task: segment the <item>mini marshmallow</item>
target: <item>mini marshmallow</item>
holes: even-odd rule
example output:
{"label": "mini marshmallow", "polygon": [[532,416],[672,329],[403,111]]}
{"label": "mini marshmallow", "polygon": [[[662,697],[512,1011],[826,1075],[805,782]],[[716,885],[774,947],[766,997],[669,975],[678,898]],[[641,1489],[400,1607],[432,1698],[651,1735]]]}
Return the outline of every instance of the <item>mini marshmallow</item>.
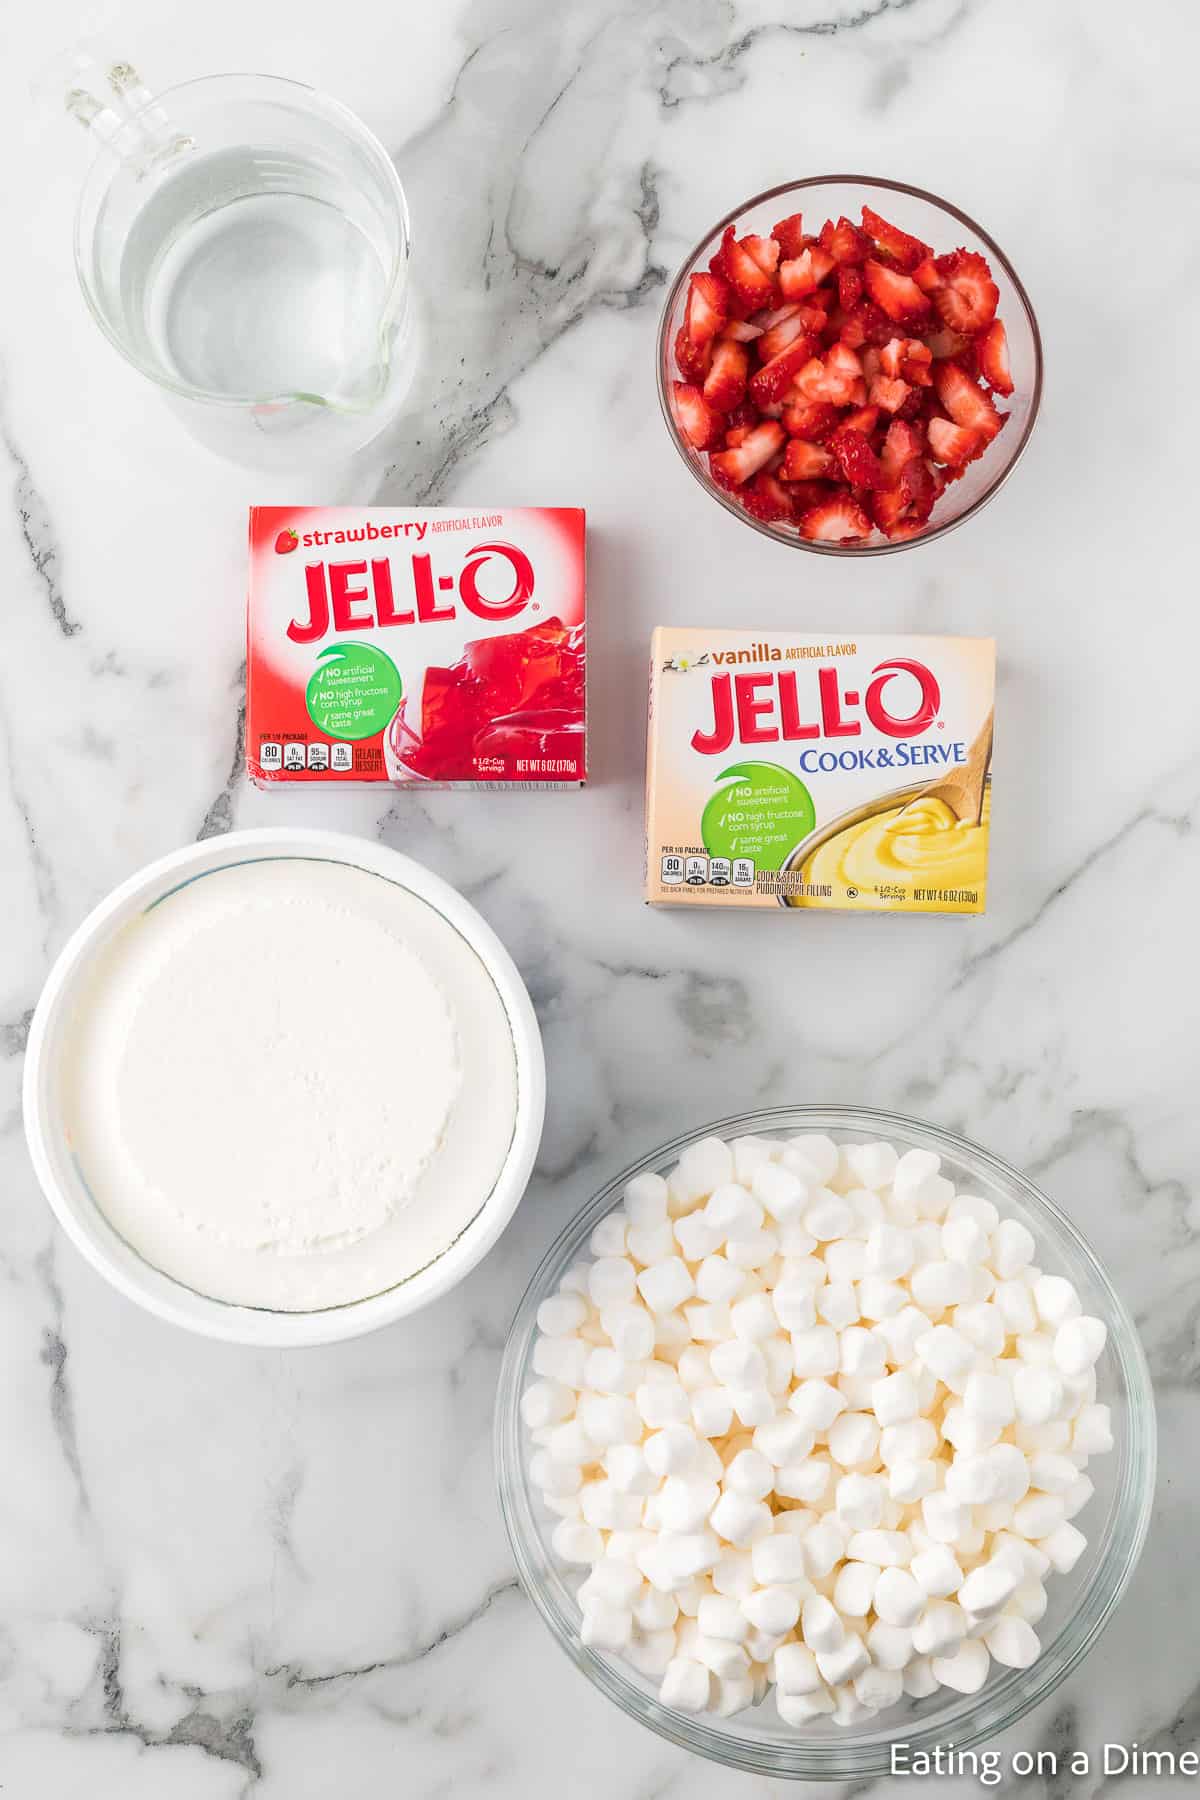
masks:
{"label": "mini marshmallow", "polygon": [[975,1568],[966,1576],[957,1593],[958,1602],[963,1609],[980,1619],[998,1614],[1020,1584],[1019,1574],[1007,1558],[993,1558]]}
{"label": "mini marshmallow", "polygon": [[578,1390],[584,1386],[588,1347],[578,1336],[562,1337],[540,1337],[535,1344],[532,1363],[535,1373],[544,1379]]}
{"label": "mini marshmallow", "polygon": [[703,1636],[743,1644],[750,1632],[751,1623],[736,1600],[714,1593],[701,1598],[696,1620]]}
{"label": "mini marshmallow", "polygon": [[693,1195],[708,1195],[733,1179],[733,1155],[728,1145],[716,1136],[700,1140],[684,1149],[680,1156],[677,1172],[686,1191]]}
{"label": "mini marshmallow", "polygon": [[990,1251],[989,1236],[980,1223],[971,1217],[949,1216],[942,1227],[941,1235],[942,1253],[947,1262],[971,1267],[986,1261]]}
{"label": "mini marshmallow", "polygon": [[765,1212],[762,1206],[741,1184],[731,1183],[717,1189],[710,1197],[704,1210],[705,1220],[709,1228],[717,1234],[719,1240],[744,1238],[762,1227]]}
{"label": "mini marshmallow", "polygon": [[1095,1491],[1094,1482],[1084,1473],[1080,1473],[1075,1481],[1062,1496],[1064,1504],[1064,1515],[1068,1520],[1073,1518],[1091,1499]]}
{"label": "mini marshmallow", "polygon": [[589,1600],[583,1604],[580,1637],[585,1645],[611,1651],[619,1651],[629,1645],[633,1630],[632,1614],[627,1608],[617,1607],[601,1599]]}
{"label": "mini marshmallow", "polygon": [[879,1437],[879,1423],[873,1414],[863,1411],[847,1412],[841,1414],[828,1429],[827,1442],[830,1455],[837,1464],[850,1469],[867,1467],[876,1460]]}
{"label": "mini marshmallow", "polygon": [[774,1397],[766,1386],[733,1388],[727,1389],[735,1416],[743,1427],[751,1430],[773,1418],[776,1410]]}
{"label": "mini marshmallow", "polygon": [[971,1299],[971,1283],[969,1269],[966,1263],[941,1259],[920,1264],[911,1274],[910,1285],[912,1298],[921,1309],[935,1316],[952,1306]]}
{"label": "mini marshmallow", "polygon": [[881,1460],[887,1468],[899,1462],[918,1460],[932,1456],[938,1446],[938,1434],[931,1420],[919,1418],[894,1426],[885,1427],[881,1433],[879,1447]]}
{"label": "mini marshmallow", "polygon": [[[694,1284],[683,1258],[671,1256],[644,1269],[636,1276],[634,1285],[651,1311],[656,1314],[671,1312],[689,1299],[694,1292]],[[624,1294],[612,1294],[611,1299],[632,1299],[632,1292]],[[632,1272],[633,1266],[630,1262],[628,1266]],[[593,1265],[593,1272],[599,1265]]]}
{"label": "mini marshmallow", "polygon": [[1022,1618],[1013,1616],[1002,1616],[985,1632],[983,1640],[991,1657],[1002,1666],[1020,1669],[1028,1668],[1035,1662],[1041,1651],[1040,1641],[1031,1624]]}
{"label": "mini marshmallow", "polygon": [[774,1163],[766,1163],[755,1169],[750,1183],[751,1193],[765,1213],[780,1223],[789,1223],[799,1219],[807,1209],[810,1195],[809,1186],[793,1171]]}
{"label": "mini marshmallow", "polygon": [[916,1353],[916,1344],[919,1338],[931,1329],[932,1321],[926,1313],[911,1304],[904,1305],[896,1312],[880,1320],[873,1329],[885,1343],[889,1361],[897,1366],[912,1363]]}
{"label": "mini marshmallow", "polygon": [[706,1573],[715,1565],[722,1553],[720,1541],[712,1529],[689,1533],[674,1533],[665,1531],[659,1532],[659,1548],[665,1564],[676,1580],[677,1585],[681,1586],[695,1576]]}
{"label": "mini marshmallow", "polygon": [[766,1363],[761,1352],[754,1343],[743,1341],[739,1338],[731,1338],[715,1345],[710,1354],[710,1361],[714,1376],[719,1382],[732,1386],[755,1386],[766,1385]]}
{"label": "mini marshmallow", "polygon": [[623,1208],[632,1226],[637,1227],[653,1226],[667,1219],[668,1195],[667,1183],[661,1175],[648,1171],[633,1177],[623,1191]]}
{"label": "mini marshmallow", "polygon": [[645,1496],[656,1490],[659,1478],[650,1467],[641,1446],[629,1443],[613,1445],[604,1454],[604,1464],[609,1481],[616,1491],[626,1494]]}
{"label": "mini marshmallow", "polygon": [[727,1340],[732,1332],[730,1309],[729,1304],[692,1301],[684,1306],[683,1314],[693,1339],[703,1343],[713,1344]]}
{"label": "mini marshmallow", "polygon": [[857,1183],[866,1188],[876,1191],[882,1190],[892,1182],[898,1167],[899,1159],[895,1149],[890,1143],[882,1142],[850,1145],[845,1150],[845,1160]]}
{"label": "mini marshmallow", "polygon": [[1049,1494],[1065,1495],[1079,1476],[1079,1468],[1069,1456],[1047,1451],[1033,1453],[1029,1460],[1030,1483],[1033,1488]]}
{"label": "mini marshmallow", "polygon": [[772,1675],[779,1695],[796,1696],[817,1694],[823,1692],[823,1684],[813,1651],[808,1645],[797,1641],[784,1644],[774,1654],[772,1661]]}
{"label": "mini marshmallow", "polygon": [[873,1227],[867,1238],[865,1256],[866,1267],[869,1272],[888,1281],[898,1280],[908,1273],[913,1264],[915,1253],[913,1236],[910,1232],[883,1220]]}
{"label": "mini marshmallow", "polygon": [[915,1699],[922,1699],[928,1697],[938,1690],[939,1683],[938,1678],[934,1675],[930,1659],[925,1656],[916,1656],[904,1668],[902,1680],[905,1695]]}
{"label": "mini marshmallow", "polygon": [[641,1383],[635,1390],[634,1402],[642,1419],[649,1430],[657,1430],[670,1424],[688,1424],[691,1419],[691,1402],[689,1394],[677,1380],[655,1380]]}
{"label": "mini marshmallow", "polygon": [[730,1147],[733,1155],[734,1179],[747,1186],[756,1170],[775,1161],[782,1152],[783,1146],[780,1142],[751,1134],[747,1134],[731,1141]]}
{"label": "mini marshmallow", "polygon": [[642,1450],[648,1467],[660,1479],[669,1475],[683,1474],[693,1467],[700,1446],[696,1433],[686,1425],[672,1424],[646,1438]]}
{"label": "mini marshmallow", "polygon": [[1039,1580],[1028,1580],[1020,1585],[1005,1608],[1005,1616],[1017,1616],[1031,1625],[1036,1625],[1045,1614],[1048,1604],[1047,1592]]}
{"label": "mini marshmallow", "polygon": [[832,1573],[843,1554],[843,1537],[833,1517],[827,1516],[809,1529],[802,1539],[805,1555],[806,1573],[810,1581],[817,1581]]}
{"label": "mini marshmallow", "polygon": [[1004,1349],[1007,1336],[1005,1321],[998,1307],[991,1301],[960,1304],[954,1308],[951,1323],[975,1348],[982,1356],[999,1357]]}
{"label": "mini marshmallow", "polygon": [[898,1283],[885,1280],[880,1276],[868,1275],[858,1283],[856,1290],[859,1310],[862,1317],[874,1324],[881,1324],[902,1310],[909,1298],[907,1290]]}
{"label": "mini marshmallow", "polygon": [[963,1403],[947,1405],[942,1416],[941,1430],[943,1438],[963,1455],[974,1455],[991,1446],[999,1439],[1002,1431],[1002,1424],[989,1418],[970,1414]]}
{"label": "mini marshmallow", "polygon": [[624,1395],[600,1393],[583,1393],[580,1398],[577,1411],[578,1419],[589,1439],[601,1450],[619,1443],[638,1443],[642,1436],[642,1420],[632,1400]]}
{"label": "mini marshmallow", "polygon": [[777,1334],[779,1322],[770,1297],[765,1293],[760,1292],[746,1297],[734,1303],[730,1310],[732,1327],[736,1337],[751,1344],[757,1344]]}
{"label": "mini marshmallow", "polygon": [[1020,1536],[1035,1541],[1047,1537],[1062,1523],[1066,1516],[1064,1500],[1061,1496],[1047,1493],[1035,1492],[1027,1496],[1014,1510],[1011,1529]]}
{"label": "mini marshmallow", "polygon": [[697,1211],[676,1219],[673,1227],[674,1237],[686,1262],[698,1262],[719,1250],[725,1240],[725,1234],[710,1222],[705,1212]]}
{"label": "mini marshmallow", "polygon": [[585,1368],[585,1378],[588,1387],[601,1394],[629,1394],[639,1382],[640,1366],[628,1362],[615,1348],[604,1346],[590,1350]]}
{"label": "mini marshmallow", "polygon": [[1061,1377],[1051,1368],[1016,1363],[1013,1368],[1012,1385],[1016,1417],[1023,1424],[1040,1425],[1048,1423],[1058,1415],[1064,1403],[1064,1391]]}
{"label": "mini marshmallow", "polygon": [[722,1718],[731,1717],[755,1704],[759,1696],[756,1692],[755,1685],[751,1672],[746,1672],[715,1680],[711,1708],[716,1716]]}
{"label": "mini marshmallow", "polygon": [[786,1411],[776,1413],[773,1418],[755,1429],[753,1437],[753,1446],[776,1468],[802,1460],[811,1452],[813,1441],[812,1431],[799,1419]]}
{"label": "mini marshmallow", "polygon": [[685,1533],[699,1530],[708,1520],[720,1496],[720,1491],[716,1483],[678,1475],[667,1477],[660,1492],[658,1514],[663,1526],[667,1531]]}
{"label": "mini marshmallow", "polygon": [[783,1165],[795,1171],[812,1186],[824,1186],[835,1175],[840,1159],[838,1148],[831,1139],[822,1134],[806,1134],[793,1137],[788,1142],[780,1159]]}
{"label": "mini marshmallow", "polygon": [[725,1245],[725,1255],[732,1264],[746,1270],[757,1270],[770,1262],[778,1253],[778,1239],[771,1230],[761,1229],[739,1239],[729,1238]]}
{"label": "mini marshmallow", "polygon": [[747,1273],[731,1264],[721,1253],[706,1255],[694,1277],[696,1293],[703,1302],[729,1304],[746,1288]]}
{"label": "mini marshmallow", "polygon": [[1078,1377],[1086,1374],[1098,1360],[1104,1350],[1107,1338],[1107,1329],[1102,1320],[1085,1315],[1065,1320],[1059,1327],[1054,1337],[1054,1360],[1060,1372],[1066,1377]]}
{"label": "mini marshmallow", "polygon": [[838,1518],[854,1531],[873,1530],[879,1526],[882,1518],[884,1493],[882,1485],[878,1478],[861,1474],[847,1474],[837,1481],[835,1493],[835,1508]]}
{"label": "mini marshmallow", "polygon": [[542,1380],[533,1383],[525,1390],[520,1403],[521,1416],[528,1427],[535,1429],[560,1423],[575,1411],[575,1394],[571,1389],[558,1382]]}
{"label": "mini marshmallow", "polygon": [[698,1713],[708,1708],[712,1687],[712,1678],[709,1670],[700,1663],[690,1658],[676,1657],[667,1665],[659,1691],[659,1697],[664,1706],[690,1713]]}
{"label": "mini marshmallow", "polygon": [[970,1342],[951,1326],[938,1324],[917,1340],[916,1351],[923,1365],[941,1380],[951,1382],[965,1376],[974,1362],[976,1353]]}
{"label": "mini marshmallow", "polygon": [[604,1542],[598,1529],[579,1520],[573,1519],[563,1519],[555,1526],[551,1539],[553,1550],[562,1560],[570,1564],[592,1564],[598,1561],[603,1553]]}
{"label": "mini marshmallow", "polygon": [[731,1427],[733,1415],[732,1401],[727,1390],[717,1385],[696,1390],[692,1395],[692,1421],[695,1431],[704,1438],[713,1438],[725,1436]]}
{"label": "mini marshmallow", "polygon": [[589,1294],[593,1305],[601,1309],[609,1305],[632,1300],[638,1283],[637,1273],[632,1262],[622,1255],[601,1256],[592,1263],[589,1272]]}
{"label": "mini marshmallow", "polygon": [[991,1239],[991,1265],[1000,1279],[1006,1281],[1015,1277],[1032,1262],[1036,1251],[1035,1240],[1027,1228],[1018,1220],[1010,1218],[1000,1220],[993,1229]]}
{"label": "mini marshmallow", "polygon": [[1009,1334],[1028,1334],[1036,1331],[1037,1315],[1032,1291],[1025,1281],[1016,1279],[1005,1279],[998,1283],[991,1298],[1003,1318]]}
{"label": "mini marshmallow", "polygon": [[668,1312],[655,1315],[655,1360],[674,1365],[691,1338],[689,1325],[679,1312]]}
{"label": "mini marshmallow", "polygon": [[831,1478],[833,1465],[827,1457],[811,1457],[801,1461],[785,1465],[776,1471],[775,1492],[782,1497],[812,1503],[819,1501],[826,1492]]}
{"label": "mini marshmallow", "polygon": [[881,1426],[893,1426],[917,1417],[920,1411],[917,1384],[907,1370],[901,1369],[874,1382],[872,1386],[872,1408]]}
{"label": "mini marshmallow", "polygon": [[[844,1238],[826,1244],[823,1258],[827,1272],[827,1281],[834,1286],[851,1287],[867,1274],[865,1241],[855,1238]],[[853,1196],[847,1196],[847,1203],[851,1204]]]}
{"label": "mini marshmallow", "polygon": [[1087,1546],[1087,1538],[1070,1522],[1064,1521],[1036,1546],[1048,1559],[1054,1570],[1061,1574],[1069,1573],[1074,1567]]}
{"label": "mini marshmallow", "polygon": [[904,1669],[913,1659],[912,1633],[910,1629],[894,1625],[878,1620],[868,1630],[865,1641],[873,1661],[877,1667],[898,1672]]}
{"label": "mini marshmallow", "polygon": [[802,1727],[817,1718],[835,1712],[835,1701],[821,1682],[817,1692],[801,1696],[777,1691],[776,1704],[779,1715],[783,1722],[795,1727]]}
{"label": "mini marshmallow", "polygon": [[552,1337],[569,1336],[575,1333],[588,1317],[589,1308],[586,1300],[579,1294],[561,1292],[542,1301],[537,1311],[537,1323],[539,1331],[545,1336]]}
{"label": "mini marshmallow", "polygon": [[839,1345],[839,1372],[844,1375],[860,1376],[875,1379],[883,1376],[886,1367],[887,1345],[881,1333],[875,1329],[852,1325],[841,1333]]}
{"label": "mini marshmallow", "polygon": [[802,1381],[789,1398],[788,1410],[808,1428],[814,1432],[826,1432],[846,1406],[843,1396],[825,1380],[808,1379]]}
{"label": "mini marshmallow", "polygon": [[578,1493],[583,1479],[579,1466],[556,1461],[546,1450],[540,1450],[530,1459],[529,1472],[531,1482],[545,1494],[557,1497],[564,1497]]}
{"label": "mini marshmallow", "polygon": [[962,1403],[966,1413],[1002,1426],[1012,1422],[1015,1416],[1015,1408],[1012,1382],[1008,1374],[975,1369],[966,1378]]}
{"label": "mini marshmallow", "polygon": [[772,1513],[763,1502],[727,1489],[717,1501],[710,1514],[711,1528],[729,1542],[738,1547],[749,1547],[759,1538],[766,1536],[772,1530]]}
{"label": "mini marshmallow", "polygon": [[755,1542],[749,1553],[754,1580],[765,1588],[785,1584],[801,1583],[806,1577],[806,1562],[802,1539],[792,1534],[775,1531]]}
{"label": "mini marshmallow", "polygon": [[848,1558],[875,1563],[884,1568],[905,1566],[911,1561],[912,1545],[906,1533],[874,1528],[853,1533],[846,1544],[845,1553]]}
{"label": "mini marshmallow", "polygon": [[881,1570],[877,1565],[859,1561],[846,1561],[838,1569],[832,1598],[834,1606],[843,1617],[864,1618],[871,1609]]}
{"label": "mini marshmallow", "polygon": [[988,1650],[979,1638],[967,1638],[950,1656],[932,1656],[931,1665],[933,1674],[943,1685],[965,1694],[977,1693],[986,1680],[990,1661]]}
{"label": "mini marshmallow", "polygon": [[798,1335],[804,1334],[815,1327],[816,1314],[813,1287],[806,1281],[792,1275],[784,1279],[776,1288],[770,1299],[779,1324],[785,1331]]}
{"label": "mini marshmallow", "polygon": [[957,1592],[963,1581],[963,1572],[949,1544],[939,1543],[917,1553],[910,1564],[910,1572],[927,1598],[946,1598]]}
{"label": "mini marshmallow", "polygon": [[935,1490],[938,1477],[937,1466],[932,1460],[922,1459],[895,1463],[890,1469],[887,1478],[887,1488],[890,1498],[907,1506],[913,1505]]}
{"label": "mini marshmallow", "polygon": [[843,1198],[827,1188],[820,1188],[810,1197],[810,1201],[803,1214],[804,1229],[821,1243],[843,1237],[851,1232],[855,1224],[854,1211]]}
{"label": "mini marshmallow", "polygon": [[942,1489],[929,1494],[921,1501],[922,1519],[926,1530],[933,1541],[953,1545],[965,1534],[970,1525],[970,1508],[967,1503],[956,1500],[948,1490]]}
{"label": "mini marshmallow", "polygon": [[740,1601],[741,1610],[756,1629],[772,1636],[781,1637],[794,1628],[800,1616],[801,1598],[795,1589],[781,1584],[756,1589]]}
{"label": "mini marshmallow", "polygon": [[837,1331],[841,1331],[857,1321],[859,1317],[859,1305],[855,1288],[848,1283],[830,1281],[815,1291],[815,1309],[819,1318]]}
{"label": "mini marshmallow", "polygon": [[1065,1278],[1051,1275],[1041,1275],[1033,1284],[1033,1296],[1039,1319],[1046,1326],[1055,1331],[1067,1320],[1078,1316],[1082,1310],[1078,1295],[1072,1283]]}
{"label": "mini marshmallow", "polygon": [[967,1635],[967,1619],[963,1608],[952,1600],[931,1600],[912,1630],[913,1647],[918,1654],[939,1657],[954,1650]]}
{"label": "mini marshmallow", "polygon": [[626,1247],[629,1256],[642,1268],[666,1259],[676,1252],[676,1240],[672,1221],[666,1219],[659,1223],[642,1226],[631,1226],[626,1235]]}
{"label": "mini marshmallow", "polygon": [[[590,1574],[577,1591],[581,1606],[591,1599],[599,1599],[616,1606],[632,1609],[642,1592],[650,1593],[635,1565],[606,1556],[594,1565]],[[674,1603],[659,1597],[672,1607],[672,1622],[674,1617]]]}
{"label": "mini marshmallow", "polygon": [[792,1333],[793,1363],[795,1374],[802,1379],[835,1374],[838,1370],[840,1358],[838,1335],[830,1325],[820,1324]]}
{"label": "mini marshmallow", "polygon": [[827,1684],[836,1685],[851,1681],[870,1666],[870,1656],[865,1644],[856,1633],[846,1633],[841,1644],[834,1649],[816,1653],[817,1666]]}
{"label": "mini marshmallow", "polygon": [[902,1200],[913,1198],[923,1185],[938,1174],[940,1167],[940,1157],[934,1153],[920,1148],[913,1148],[904,1152],[898,1159],[893,1170],[892,1181],[894,1194]]}
{"label": "mini marshmallow", "polygon": [[721,1681],[730,1680],[748,1673],[749,1660],[744,1649],[741,1645],[724,1638],[705,1636],[702,1632],[692,1641],[691,1654]]}
{"label": "mini marshmallow", "polygon": [[750,1448],[738,1452],[727,1468],[725,1478],[726,1487],[753,1500],[762,1500],[772,1491],[774,1483],[774,1467],[760,1451]]}

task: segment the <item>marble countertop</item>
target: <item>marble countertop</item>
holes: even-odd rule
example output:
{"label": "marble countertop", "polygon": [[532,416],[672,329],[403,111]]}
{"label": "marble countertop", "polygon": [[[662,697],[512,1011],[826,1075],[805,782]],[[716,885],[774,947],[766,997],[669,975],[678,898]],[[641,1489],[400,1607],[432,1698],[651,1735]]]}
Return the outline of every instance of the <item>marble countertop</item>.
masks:
{"label": "marble countertop", "polygon": [[[1194,1617],[1200,1352],[1195,922],[1200,873],[1200,755],[1191,680],[1200,652],[1189,522],[1194,510],[1186,285],[1195,275],[1197,17],[1168,1],[908,0],[451,0],[440,6],[217,1],[182,12],[138,0],[93,9],[156,85],[233,67],[262,67],[320,84],[360,112],[394,153],[413,205],[418,277],[441,296],[440,352],[456,365],[376,459],[322,483],[246,473],[200,450],[92,326],[71,271],[71,214],[86,145],[29,106],[27,75],[75,36],[78,8],[48,0],[14,18],[0,82],[0,215],[10,249],[0,307],[0,862],[4,927],[0,940],[0,1786],[6,1800],[373,1800],[376,1795],[712,1796],[772,1789],[689,1758],[617,1714],[567,1663],[517,1590],[492,1491],[488,1432],[500,1347],[519,1292],[550,1237],[603,1178],[670,1133],[755,1104],[824,1099],[904,1109],[963,1131],[1026,1169],[1086,1228],[1138,1318],[1156,1382],[1162,1440],[1155,1527],[1129,1596],[1088,1662],[1012,1734],[1008,1747],[1198,1744],[1200,1692]],[[137,865],[198,836],[282,818],[380,836],[462,886],[513,950],[538,1006],[553,1078],[537,1179],[500,1245],[447,1301],[375,1337],[318,1352],[262,1353],[203,1342],[153,1322],[109,1290],[51,1225],[22,1144],[18,1086],[29,1017],[50,961],[84,911]],[[1040,314],[1048,365],[1044,415],[1023,464],[991,508],[940,544],[859,567],[785,552],[724,516],[680,470],[652,395],[652,347],[664,280],[713,216],[790,175],[848,166],[945,191],[1008,247]],[[984,920],[699,917],[646,911],[639,900],[645,648],[654,622],[995,633],[1000,659],[992,897]],[[298,499],[584,504],[589,509],[594,782],[578,796],[260,795],[240,773],[245,506]],[[1005,1790],[1090,1797],[1099,1776]]]}

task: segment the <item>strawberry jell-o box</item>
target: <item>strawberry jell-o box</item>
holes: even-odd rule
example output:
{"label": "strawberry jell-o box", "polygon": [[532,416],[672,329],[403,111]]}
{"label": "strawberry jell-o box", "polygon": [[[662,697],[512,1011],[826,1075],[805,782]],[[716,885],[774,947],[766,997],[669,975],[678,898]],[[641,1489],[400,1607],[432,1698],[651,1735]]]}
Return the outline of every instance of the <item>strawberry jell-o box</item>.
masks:
{"label": "strawberry jell-o box", "polygon": [[877,636],[838,640],[785,632],[660,628],[653,633],[649,711],[646,820],[646,898],[654,905],[960,914],[982,913],[986,902],[991,804],[991,760],[995,657],[993,640],[926,636]]}
{"label": "strawberry jell-o box", "polygon": [[456,787],[568,787],[586,780],[585,514],[572,508],[469,510],[373,507],[253,507],[250,514],[246,752],[248,771],[255,783],[336,782]]}

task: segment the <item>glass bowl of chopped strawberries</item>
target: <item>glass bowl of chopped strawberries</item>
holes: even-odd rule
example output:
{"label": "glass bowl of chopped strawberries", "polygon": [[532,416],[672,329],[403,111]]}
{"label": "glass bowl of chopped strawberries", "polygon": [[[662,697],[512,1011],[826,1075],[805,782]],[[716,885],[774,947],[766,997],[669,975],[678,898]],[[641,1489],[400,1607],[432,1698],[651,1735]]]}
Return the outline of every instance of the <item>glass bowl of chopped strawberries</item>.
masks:
{"label": "glass bowl of chopped strawberries", "polygon": [[697,480],[721,505],[774,539],[825,554],[879,555],[938,538],[978,512],[1005,482],[1029,440],[1039,409],[1042,381],[1041,341],[1032,305],[1013,267],[993,239],[961,210],[929,192],[878,178],[839,174],[784,184],[747,201],[721,219],[686,259],[668,294],[659,331],[658,378],[663,413],[678,451]]}

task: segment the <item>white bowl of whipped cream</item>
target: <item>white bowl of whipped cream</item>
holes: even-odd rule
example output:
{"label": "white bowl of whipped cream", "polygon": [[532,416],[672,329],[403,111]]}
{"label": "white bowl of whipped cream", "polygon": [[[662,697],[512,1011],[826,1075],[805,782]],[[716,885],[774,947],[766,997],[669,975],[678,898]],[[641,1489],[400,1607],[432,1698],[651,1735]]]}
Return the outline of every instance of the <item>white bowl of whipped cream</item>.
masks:
{"label": "white bowl of whipped cream", "polygon": [[539,1028],[521,976],[498,938],[465,898],[421,865],[382,845],[330,832],[282,827],[237,832],[176,851],[133,875],[93,910],[60,953],[30,1026],[23,1110],[31,1159],[49,1203],[73,1242],[114,1287],[159,1317],[216,1339],[295,1347],[354,1337],[419,1309],[458,1283],[497,1240],[529,1182],[542,1130],[546,1080]]}

